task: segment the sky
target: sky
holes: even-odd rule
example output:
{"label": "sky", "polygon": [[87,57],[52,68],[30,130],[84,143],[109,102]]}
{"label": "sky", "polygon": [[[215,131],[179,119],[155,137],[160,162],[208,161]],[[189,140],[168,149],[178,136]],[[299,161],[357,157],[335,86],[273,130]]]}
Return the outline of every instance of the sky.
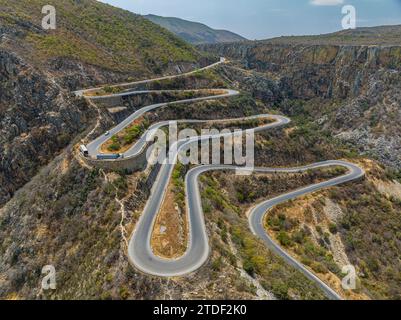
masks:
{"label": "sky", "polygon": [[100,0],[113,5],[140,14],[153,14],[171,17],[177,17],[203,23],[213,28],[230,30],[244,36],[249,39],[264,39],[286,35],[303,35],[329,33],[342,29],[341,22],[343,18],[342,9],[343,5],[353,5],[356,9],[357,27],[397,24],[401,24],[401,0]]}

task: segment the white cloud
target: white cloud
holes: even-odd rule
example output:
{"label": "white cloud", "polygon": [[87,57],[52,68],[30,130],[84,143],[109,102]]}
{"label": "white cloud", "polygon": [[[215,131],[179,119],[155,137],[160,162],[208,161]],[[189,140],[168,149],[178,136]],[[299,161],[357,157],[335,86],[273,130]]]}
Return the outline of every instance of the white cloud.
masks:
{"label": "white cloud", "polygon": [[344,3],[344,0],[311,0],[311,4],[313,5],[320,6],[332,6],[339,5]]}

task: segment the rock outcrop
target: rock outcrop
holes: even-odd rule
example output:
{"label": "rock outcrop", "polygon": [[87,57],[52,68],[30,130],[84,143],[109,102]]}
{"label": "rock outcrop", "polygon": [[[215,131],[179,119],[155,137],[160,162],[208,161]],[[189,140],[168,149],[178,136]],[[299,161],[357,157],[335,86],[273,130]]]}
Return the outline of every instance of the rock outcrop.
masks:
{"label": "rock outcrop", "polygon": [[43,74],[10,52],[0,51],[0,170],[0,205],[9,199],[17,189],[30,180],[32,176],[36,174],[39,167],[45,164],[51,159],[91,122],[92,111],[84,101],[75,99],[66,91],[56,84],[50,75]]}
{"label": "rock outcrop", "polygon": [[167,31],[137,15],[93,0],[65,1],[57,3],[57,30],[43,30],[41,26],[42,8],[46,3],[41,1],[0,1],[0,103],[0,208],[23,185],[38,173],[39,168],[46,164],[83,131],[91,127],[97,115],[96,111],[84,101],[76,98],[71,92],[78,89],[107,84],[145,79],[165,74],[174,74],[194,69],[209,62],[209,58],[203,56],[196,50]]}
{"label": "rock outcrop", "polygon": [[356,146],[361,153],[372,155],[383,163],[401,169],[401,131],[398,124],[401,120],[401,92],[399,88],[401,81],[401,46],[350,45],[282,43],[263,42],[248,42],[202,46],[203,49],[238,61],[245,71],[228,71],[243,88],[252,92],[258,98],[275,105],[284,99],[291,100],[313,101],[316,106],[311,112],[317,122],[337,137]]}

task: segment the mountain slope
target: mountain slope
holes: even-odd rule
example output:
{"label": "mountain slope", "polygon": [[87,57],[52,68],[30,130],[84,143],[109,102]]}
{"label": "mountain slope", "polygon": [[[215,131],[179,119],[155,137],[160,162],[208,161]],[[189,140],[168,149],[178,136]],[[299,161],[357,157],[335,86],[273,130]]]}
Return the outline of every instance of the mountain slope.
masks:
{"label": "mountain slope", "polygon": [[[166,30],[137,15],[93,0],[66,1],[28,0],[8,1],[0,0],[0,200],[0,206],[10,199],[19,188],[26,183],[37,173],[39,168],[44,165],[81,132],[90,126],[97,111],[80,101],[75,100],[70,94],[71,90],[107,83],[112,83],[130,79],[141,79],[161,74],[175,73],[198,67],[198,61],[202,61],[202,56],[192,47]],[[41,26],[42,14],[42,5],[54,4],[57,14],[57,30],[44,31]]]}
{"label": "mountain slope", "polygon": [[[166,30],[133,13],[93,0],[71,1],[45,1],[41,0],[27,1],[10,1],[0,0],[0,30],[2,34],[2,45],[15,51],[31,62],[41,67],[50,65],[61,59],[81,62],[88,68],[92,66],[118,73],[128,74],[134,77],[163,73],[174,65],[181,64],[192,64],[198,61],[200,57],[196,50]],[[57,18],[57,30],[46,31],[41,28],[41,21],[44,16],[41,12],[43,6],[50,4],[56,8]]]}
{"label": "mountain slope", "polygon": [[[399,299],[401,293],[399,263],[401,244],[399,230],[401,225],[400,212],[401,143],[400,112],[401,55],[400,26],[386,26],[344,31],[332,34],[316,36],[286,37],[261,41],[201,46],[207,51],[229,58],[232,64],[225,66],[225,77],[238,85],[238,89],[249,92],[255,97],[291,118],[293,127],[288,129],[288,143],[283,135],[274,136],[268,148],[261,148],[260,152],[265,153],[262,164],[274,161],[281,154],[286,157],[285,166],[296,159],[297,163],[313,162],[305,153],[313,152],[319,160],[338,159],[352,157],[364,167],[367,173],[366,179],[307,196],[279,207],[269,213],[267,229],[287,250],[320,275],[335,271],[331,259],[339,266],[352,265],[356,267],[360,283],[355,293],[361,293],[375,299]],[[241,200],[265,187],[250,187],[247,183],[247,189],[241,193]],[[238,186],[235,182],[230,181],[230,185]],[[223,191],[222,194],[237,194]],[[361,156],[371,159],[361,160]]]}
{"label": "mountain slope", "polygon": [[239,35],[229,31],[223,30],[216,30],[209,27],[203,24],[172,17],[164,17],[153,15],[146,15],[145,18],[167,29],[188,42],[193,44],[218,43],[233,42],[246,40],[245,38]]}
{"label": "mountain slope", "polygon": [[[320,36],[286,37],[270,40],[229,44],[221,44],[204,46],[205,51],[239,60],[244,67],[259,73],[255,80],[260,84],[248,83],[249,90],[256,91],[255,95],[269,98],[268,91],[261,89],[273,83],[284,94],[283,99],[297,99],[302,101],[316,99],[316,108],[309,110],[319,125],[331,130],[331,134],[357,147],[361,153],[373,155],[383,163],[401,170],[401,158],[400,153],[401,131],[397,125],[401,120],[400,111],[401,97],[399,87],[401,79],[401,39],[395,35],[401,31],[401,26],[386,26],[384,27],[365,28]],[[299,106],[294,106],[282,111],[289,112],[290,116],[298,112],[306,112]],[[249,79],[238,79],[239,83],[244,84]]]}

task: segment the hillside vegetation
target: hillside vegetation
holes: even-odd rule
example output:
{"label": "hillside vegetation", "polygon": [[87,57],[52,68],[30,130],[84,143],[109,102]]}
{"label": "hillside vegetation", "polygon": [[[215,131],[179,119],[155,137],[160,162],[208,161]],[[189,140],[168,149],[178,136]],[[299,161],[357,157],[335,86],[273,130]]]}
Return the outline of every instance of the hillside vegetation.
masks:
{"label": "hillside vegetation", "polygon": [[[92,0],[84,0],[78,1],[70,0],[60,1],[38,0],[26,0],[10,1],[0,0],[0,27],[11,28],[15,31],[13,35],[17,37],[24,50],[24,55],[41,63],[47,63],[49,59],[66,57],[79,60],[86,63],[121,72],[148,73],[160,73],[167,68],[170,63],[184,62],[193,63],[199,59],[199,54],[190,46],[164,29],[135,14]],[[41,29],[41,21],[44,16],[41,11],[43,6],[50,4],[56,8],[57,16],[57,30],[45,31]]]}
{"label": "hillside vegetation", "polygon": [[[26,183],[63,148],[67,146],[78,134],[90,127],[95,110],[82,101],[73,100],[69,92],[82,88],[146,78],[161,74],[175,74],[196,68],[203,62],[208,63],[195,49],[166,30],[135,14],[92,0],[66,0],[60,1],[24,0],[0,1],[0,179],[0,206],[10,199],[18,189]],[[56,8],[57,30],[42,30],[42,6],[51,4]]]}

